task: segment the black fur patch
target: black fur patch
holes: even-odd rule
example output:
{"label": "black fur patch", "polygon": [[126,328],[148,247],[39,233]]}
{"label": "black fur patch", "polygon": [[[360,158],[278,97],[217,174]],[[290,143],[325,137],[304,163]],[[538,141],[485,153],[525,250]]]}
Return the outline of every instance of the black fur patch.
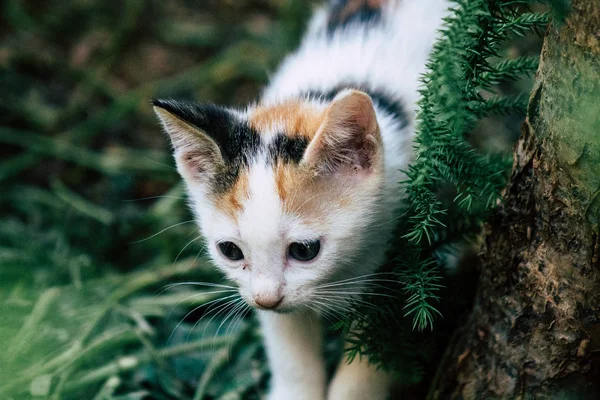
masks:
{"label": "black fur patch", "polygon": [[280,161],[287,163],[299,163],[301,160],[307,147],[309,142],[307,138],[302,136],[292,137],[282,134],[278,134],[269,145],[268,150],[268,162],[273,163]]}
{"label": "black fur patch", "polygon": [[327,24],[327,33],[331,35],[339,29],[342,29],[351,24],[359,23],[360,24],[376,24],[380,22],[381,18],[381,7],[379,2],[370,2],[367,0],[334,0],[332,2],[329,16]]}
{"label": "black fur patch", "polygon": [[379,90],[369,90],[364,88],[359,85],[340,85],[328,91],[307,90],[303,94],[308,97],[319,98],[330,101],[341,91],[345,89],[356,89],[368,94],[371,98],[375,106],[392,116],[399,124],[401,129],[408,125],[408,117],[400,100],[395,99],[384,92]]}
{"label": "black fur patch", "polygon": [[257,132],[251,128],[245,121],[240,121],[231,111],[219,106],[172,100],[153,100],[153,105],[164,109],[177,116],[188,123],[196,127],[215,141],[221,152],[226,167],[218,172],[213,182],[213,190],[218,193],[225,193],[234,185],[242,168],[247,167],[258,152],[261,145],[261,139]]}

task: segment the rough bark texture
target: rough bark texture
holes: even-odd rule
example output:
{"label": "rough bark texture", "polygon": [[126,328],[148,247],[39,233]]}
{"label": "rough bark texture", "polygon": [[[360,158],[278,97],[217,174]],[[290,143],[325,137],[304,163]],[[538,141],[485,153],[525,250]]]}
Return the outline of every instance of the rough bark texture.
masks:
{"label": "rough bark texture", "polygon": [[600,399],[600,189],[600,0],[573,0],[571,12],[564,23],[549,27],[545,40],[538,72],[521,138],[516,148],[511,180],[497,214],[485,228],[481,278],[473,310],[467,322],[455,335],[440,366],[441,370],[429,396],[433,399],[461,398],[470,399],[516,398],[523,399]]}

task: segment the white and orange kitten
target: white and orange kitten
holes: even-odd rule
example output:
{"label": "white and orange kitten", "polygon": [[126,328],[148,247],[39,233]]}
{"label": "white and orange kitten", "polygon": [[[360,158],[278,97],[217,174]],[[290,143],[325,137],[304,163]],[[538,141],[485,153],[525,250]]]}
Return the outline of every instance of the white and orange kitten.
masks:
{"label": "white and orange kitten", "polygon": [[394,213],[402,196],[398,183],[405,178],[401,172],[413,158],[412,142],[419,80],[447,7],[446,0],[338,0],[317,11],[299,49],[285,60],[258,102],[242,110],[171,100],[154,100],[154,108],[173,144],[177,168],[185,182],[195,216],[216,265],[238,285],[241,297],[258,311],[272,374],[270,400],[319,400],[386,399],[392,379],[362,358],[348,364],[342,361],[332,381],[327,383],[322,350],[321,314],[344,313],[343,305],[362,290],[361,283],[381,265],[394,224]]}

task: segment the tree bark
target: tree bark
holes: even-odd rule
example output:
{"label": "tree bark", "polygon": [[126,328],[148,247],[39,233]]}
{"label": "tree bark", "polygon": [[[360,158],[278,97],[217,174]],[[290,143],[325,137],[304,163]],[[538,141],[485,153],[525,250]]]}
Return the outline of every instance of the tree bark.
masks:
{"label": "tree bark", "polygon": [[467,321],[455,334],[440,365],[440,371],[428,397],[432,399],[505,399],[600,399],[600,23],[600,0],[573,0],[566,21],[548,28],[522,134],[515,150],[512,175],[497,213],[485,227],[482,254],[482,272],[473,309]]}

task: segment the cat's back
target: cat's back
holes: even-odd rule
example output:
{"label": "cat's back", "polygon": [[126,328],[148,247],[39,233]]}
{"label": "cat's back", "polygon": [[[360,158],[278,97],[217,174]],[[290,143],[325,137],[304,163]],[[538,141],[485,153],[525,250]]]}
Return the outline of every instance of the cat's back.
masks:
{"label": "cat's back", "polygon": [[326,93],[342,86],[353,86],[375,91],[383,91],[407,104],[415,104],[417,97],[418,77],[424,70],[425,63],[447,6],[447,0],[333,0],[316,12],[299,49],[286,58],[266,89],[262,98],[267,101],[276,101],[312,92]]}

